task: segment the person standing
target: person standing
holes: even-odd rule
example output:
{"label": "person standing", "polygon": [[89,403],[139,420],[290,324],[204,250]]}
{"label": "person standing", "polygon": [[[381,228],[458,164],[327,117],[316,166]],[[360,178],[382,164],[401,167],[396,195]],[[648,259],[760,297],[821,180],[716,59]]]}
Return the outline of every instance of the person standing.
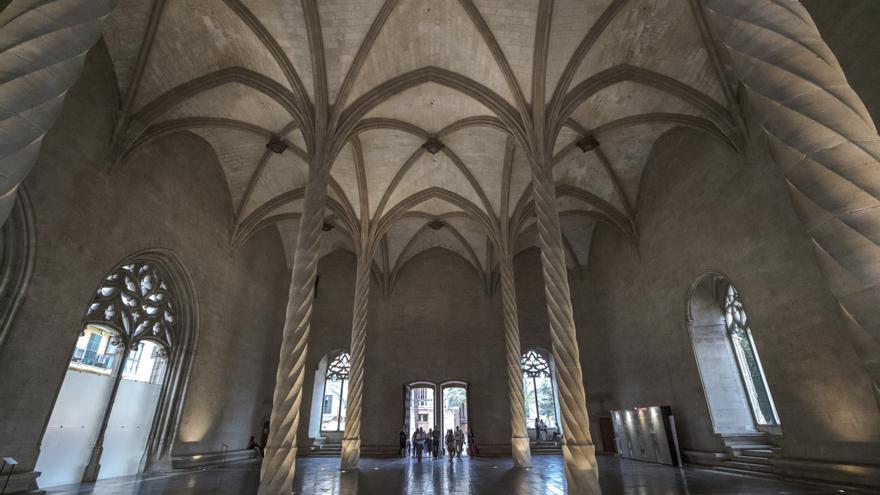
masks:
{"label": "person standing", "polygon": [[415,449],[418,462],[422,462],[422,456],[424,447],[425,437],[425,433],[420,426],[414,433],[412,438],[412,442]]}
{"label": "person standing", "polygon": [[535,433],[536,437],[536,441],[541,441],[542,439],[542,435],[540,425],[540,417],[536,416],[534,424]]}
{"label": "person standing", "polygon": [[399,434],[399,453],[402,458],[406,458],[406,453],[407,435],[403,428]]}
{"label": "person standing", "polygon": [[456,450],[455,439],[452,429],[448,429],[445,439],[446,447],[448,453],[449,459],[450,464],[454,460]]}
{"label": "person standing", "polygon": [[461,458],[461,454],[463,449],[464,439],[464,434],[461,429],[460,426],[456,426],[454,437],[455,445],[455,451],[458,458]]}
{"label": "person standing", "polygon": [[476,457],[479,453],[476,443],[475,436],[473,429],[469,426],[467,435],[468,441],[468,455],[471,457]]}
{"label": "person standing", "polygon": [[442,442],[441,433],[439,428],[435,427],[433,433],[433,458],[439,458],[440,454],[443,449],[441,444]]}
{"label": "person standing", "polygon": [[432,458],[433,456],[433,444],[434,430],[430,428],[426,436],[426,446],[425,453],[427,457]]}

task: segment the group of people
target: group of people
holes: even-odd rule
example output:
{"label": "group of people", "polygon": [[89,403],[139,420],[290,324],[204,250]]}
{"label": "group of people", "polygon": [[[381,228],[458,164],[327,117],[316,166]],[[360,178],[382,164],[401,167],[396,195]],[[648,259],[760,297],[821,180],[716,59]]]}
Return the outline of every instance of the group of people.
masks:
{"label": "group of people", "polygon": [[[410,439],[404,429],[400,433],[400,457],[406,457],[407,451],[421,463],[423,455],[436,459],[443,455],[444,446],[450,461],[461,457],[465,442],[465,435],[460,426],[456,426],[455,430],[447,430],[445,437],[441,438],[441,430],[436,427],[426,432],[421,426],[415,430]],[[469,455],[474,456],[475,438],[473,432],[468,431]]]}
{"label": "group of people", "polygon": [[[542,418],[538,417],[535,420],[536,441],[548,440],[548,427]],[[552,436],[549,440],[551,440],[555,442],[559,440],[559,436],[558,429],[554,429]]]}
{"label": "group of people", "polygon": [[536,440],[540,441],[546,439],[547,430],[548,428],[544,420],[539,417],[535,417],[535,424]]}

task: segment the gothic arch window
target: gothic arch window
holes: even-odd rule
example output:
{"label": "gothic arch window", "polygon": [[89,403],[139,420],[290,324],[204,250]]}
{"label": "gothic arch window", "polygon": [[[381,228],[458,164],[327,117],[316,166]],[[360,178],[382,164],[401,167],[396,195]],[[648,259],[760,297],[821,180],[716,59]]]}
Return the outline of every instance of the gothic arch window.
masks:
{"label": "gothic arch window", "polygon": [[762,367],[759,353],[751,332],[751,324],[741,295],[729,278],[717,272],[707,272],[696,278],[690,286],[687,304],[687,325],[714,432],[722,437],[738,437],[744,435],[753,435],[760,431],[772,434],[781,434],[781,423],[776,411],[769,386]]}
{"label": "gothic arch window", "polygon": [[339,352],[329,360],[325,376],[321,407],[321,431],[339,432],[344,430],[348,391],[348,382],[350,366],[350,355],[346,352]]}
{"label": "gothic arch window", "polygon": [[741,376],[747,392],[756,423],[762,426],[776,426],[780,424],[773,400],[769,389],[749,326],[748,318],[739,294],[732,283],[728,283],[725,293],[723,310],[728,334],[732,344]]}
{"label": "gothic arch window", "polygon": [[523,375],[523,381],[526,417],[527,428],[535,428],[539,420],[544,422],[548,429],[554,429],[558,432],[559,426],[557,412],[556,390],[551,361],[544,353],[536,349],[531,349],[522,355],[521,362],[521,367]]}
{"label": "gothic arch window", "polygon": [[170,453],[179,422],[179,414],[192,364],[197,328],[194,291],[191,279],[173,252],[161,250],[139,252],[118,265],[101,279],[83,316],[78,336],[58,398],[43,439],[38,465],[42,465],[41,487],[135,474],[157,463],[170,461]]}

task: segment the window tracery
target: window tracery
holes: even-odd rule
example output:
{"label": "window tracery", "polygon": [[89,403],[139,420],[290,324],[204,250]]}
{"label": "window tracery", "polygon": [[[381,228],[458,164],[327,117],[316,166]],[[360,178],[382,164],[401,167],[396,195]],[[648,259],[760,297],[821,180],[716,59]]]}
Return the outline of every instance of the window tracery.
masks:
{"label": "window tracery", "polygon": [[321,431],[344,431],[347,407],[348,385],[350,366],[350,355],[346,352],[339,352],[331,358],[324,376],[324,391],[323,395],[324,405],[322,412]]}
{"label": "window tracery", "polygon": [[540,354],[534,350],[530,350],[522,356],[521,363],[522,370],[524,374],[531,378],[544,377],[550,377],[550,366],[548,361]]}
{"label": "window tracery", "polygon": [[173,295],[165,278],[153,263],[136,261],[121,266],[106,276],[97,291],[89,307],[86,317],[87,323],[108,325],[116,331],[123,344],[135,347],[140,340],[148,339],[157,342],[167,350],[173,344],[173,329],[177,318]]}
{"label": "window tracery", "polygon": [[349,354],[344,352],[337,355],[329,365],[327,372],[327,379],[332,380],[344,380],[348,379],[350,366],[350,359]]}
{"label": "window tracery", "polygon": [[[556,401],[552,370],[549,360],[542,354],[533,348],[521,356],[521,365],[523,380],[526,420],[528,428],[536,426],[539,419],[549,428],[557,428],[558,424],[556,412]],[[545,439],[542,434],[536,433],[538,439]]]}
{"label": "window tracery", "polygon": [[750,330],[747,316],[740,295],[733,285],[729,284],[725,293],[724,304],[724,315],[727,328],[755,418],[758,425],[775,426],[780,424],[766,381]]}

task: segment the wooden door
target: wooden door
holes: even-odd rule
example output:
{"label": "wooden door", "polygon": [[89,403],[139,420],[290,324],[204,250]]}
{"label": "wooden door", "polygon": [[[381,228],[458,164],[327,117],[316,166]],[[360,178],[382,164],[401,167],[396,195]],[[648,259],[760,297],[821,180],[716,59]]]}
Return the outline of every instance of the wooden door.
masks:
{"label": "wooden door", "polygon": [[608,453],[617,453],[615,437],[612,419],[609,417],[600,417],[599,422],[603,448],[603,452]]}

